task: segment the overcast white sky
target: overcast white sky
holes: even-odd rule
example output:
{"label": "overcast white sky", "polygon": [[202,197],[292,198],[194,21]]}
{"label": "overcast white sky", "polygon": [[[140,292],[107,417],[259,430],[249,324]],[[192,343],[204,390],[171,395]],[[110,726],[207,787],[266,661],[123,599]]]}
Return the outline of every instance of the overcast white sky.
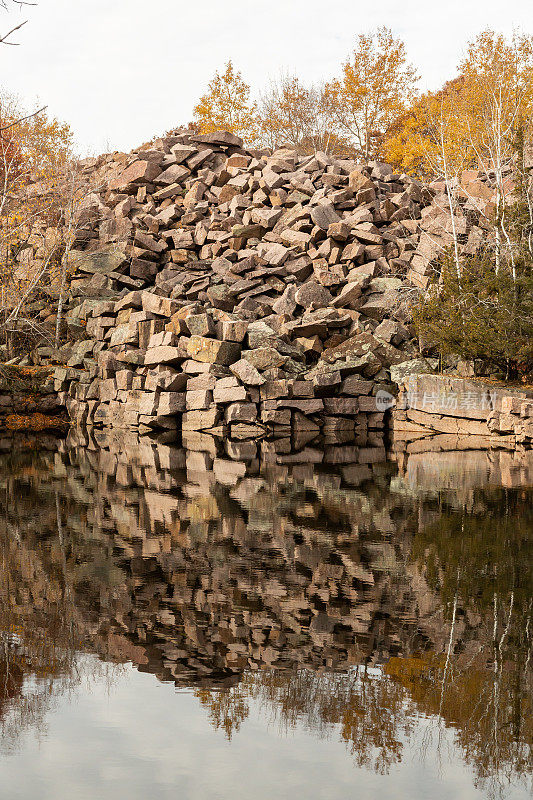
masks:
{"label": "overcast white sky", "polygon": [[37,7],[14,13],[0,12],[0,31],[4,32],[25,17],[30,21],[16,36],[21,46],[0,49],[0,82],[31,106],[38,98],[53,113],[71,124],[83,153],[112,149],[127,150],[176,125],[190,121],[194,104],[213,75],[230,58],[255,90],[281,71],[295,72],[310,82],[332,78],[350,50],[357,34],[385,24],[406,41],[410,60],[418,67],[424,87],[435,88],[455,74],[455,66],[469,40],[487,26],[510,34],[515,27],[533,34],[533,0],[254,0],[41,0]]}

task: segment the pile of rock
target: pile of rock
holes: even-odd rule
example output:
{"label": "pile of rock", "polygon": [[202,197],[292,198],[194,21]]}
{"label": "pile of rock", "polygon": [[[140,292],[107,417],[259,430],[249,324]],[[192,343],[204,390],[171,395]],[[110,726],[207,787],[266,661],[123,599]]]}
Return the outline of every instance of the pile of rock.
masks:
{"label": "pile of rock", "polygon": [[[199,136],[171,134],[126,156],[120,154],[85,163],[99,189],[88,197],[79,219],[67,325],[80,341],[68,350],[67,366],[57,370],[55,385],[75,422],[149,429],[225,432],[238,439],[267,435],[326,436],[350,440],[370,430],[383,430],[383,411],[375,400],[379,392],[391,390],[389,368],[417,355],[410,325],[409,303],[425,285],[437,251],[446,245],[451,222],[437,184],[433,189],[376,161],[364,166],[318,153],[303,157],[290,150],[247,152],[237,137],[225,132]],[[466,209],[458,227],[467,249],[480,235]]]}
{"label": "pile of rock", "polygon": [[[422,209],[418,227],[419,239],[416,250],[410,261],[410,268],[407,276],[412,283],[425,290],[435,275],[436,263],[445,250],[453,247],[455,235],[458,240],[461,255],[472,256],[484,245],[493,233],[490,222],[496,212],[497,193],[495,185],[483,171],[471,169],[463,171],[457,180],[452,181],[454,193],[454,215],[450,214],[450,203],[445,181],[432,181],[427,188],[433,195],[431,204]],[[504,181],[504,190],[511,194],[515,188],[510,167],[508,167]]]}

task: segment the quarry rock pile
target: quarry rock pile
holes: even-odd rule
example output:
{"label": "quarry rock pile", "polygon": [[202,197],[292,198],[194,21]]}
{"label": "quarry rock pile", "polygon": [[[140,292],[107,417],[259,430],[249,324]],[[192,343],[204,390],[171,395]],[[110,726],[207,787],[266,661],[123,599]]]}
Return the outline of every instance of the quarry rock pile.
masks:
{"label": "quarry rock pile", "polygon": [[[317,435],[349,441],[383,429],[385,410],[378,402],[380,392],[393,392],[389,368],[415,359],[418,353],[410,321],[410,304],[427,285],[436,256],[450,243],[451,222],[442,185],[426,186],[382,163],[359,164],[318,153],[304,157],[291,150],[246,152],[239,137],[226,132],[195,136],[181,132],[161,138],[128,155],[118,154],[85,161],[82,168],[93,176],[95,191],[89,195],[79,216],[67,323],[77,342],[68,346],[66,364],[55,372],[55,386],[74,422],[149,430],[212,431],[243,439],[265,436],[312,438]],[[465,194],[464,209],[455,220],[465,252],[479,246],[484,234]]]}

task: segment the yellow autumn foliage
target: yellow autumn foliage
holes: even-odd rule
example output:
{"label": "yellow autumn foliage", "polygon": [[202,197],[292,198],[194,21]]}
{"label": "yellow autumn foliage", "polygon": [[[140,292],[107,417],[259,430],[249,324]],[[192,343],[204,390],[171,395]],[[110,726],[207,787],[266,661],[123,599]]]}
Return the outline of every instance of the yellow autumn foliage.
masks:
{"label": "yellow autumn foliage", "polygon": [[36,245],[35,237],[42,236],[40,246],[43,263],[47,258],[50,250],[57,246],[57,237],[50,232],[58,222],[58,201],[57,196],[65,167],[71,157],[72,143],[72,133],[69,126],[49,116],[44,110],[30,117],[14,98],[4,95],[0,99],[0,262],[2,297],[2,305],[8,305],[22,288],[17,273],[17,262],[30,240]]}
{"label": "yellow autumn foliage", "polygon": [[217,71],[208,86],[208,90],[200,99],[194,110],[194,123],[201,134],[224,130],[231,132],[242,138],[248,144],[252,144],[255,140],[257,133],[256,104],[250,101],[250,86],[244,81],[240,72],[234,69],[231,59],[225,66],[225,71],[221,73]]}
{"label": "yellow autumn foliage", "polygon": [[391,124],[385,137],[382,150],[384,159],[399,169],[423,177],[447,174],[451,176],[473,167],[488,172],[496,166],[511,161],[516,133],[531,120],[533,105],[533,37],[516,32],[509,41],[501,34],[486,29],[469,44],[465,57],[458,65],[458,77],[446,84],[442,89],[424,94],[413,103],[410,109]]}
{"label": "yellow autumn foliage", "polygon": [[392,30],[382,26],[374,32],[358,35],[352,56],[342,65],[342,75],[325,86],[331,116],[341,133],[350,139],[356,152],[366,159],[380,156],[382,137],[394,120],[405,111],[416,95],[415,89],[418,78],[414,67],[408,63],[404,41],[394,37]]}

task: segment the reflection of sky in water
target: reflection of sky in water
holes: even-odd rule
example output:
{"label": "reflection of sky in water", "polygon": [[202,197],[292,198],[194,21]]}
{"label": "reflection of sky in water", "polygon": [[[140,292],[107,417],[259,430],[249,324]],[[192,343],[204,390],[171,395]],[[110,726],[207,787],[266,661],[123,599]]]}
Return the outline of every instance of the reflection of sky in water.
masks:
{"label": "reflection of sky in water", "polygon": [[[1,797],[7,800],[123,800],[186,798],[192,800],[270,800],[278,797],[293,800],[338,800],[346,798],[375,798],[452,800],[482,800],[487,792],[475,789],[472,772],[465,766],[454,744],[454,730],[435,727],[436,720],[418,717],[410,742],[405,741],[401,764],[392,766],[388,775],[380,775],[368,769],[357,769],[335,725],[327,738],[319,738],[300,724],[283,735],[252,700],[249,716],[230,742],[210,725],[207,713],[192,692],[175,690],[174,686],[127,667],[118,669],[110,681],[101,673],[92,684],[59,696],[48,713],[44,732],[38,737],[32,728],[23,732],[15,751],[0,758]],[[510,788],[504,797],[513,800],[529,797],[527,789]],[[83,657],[84,672],[92,673],[94,658]]]}

